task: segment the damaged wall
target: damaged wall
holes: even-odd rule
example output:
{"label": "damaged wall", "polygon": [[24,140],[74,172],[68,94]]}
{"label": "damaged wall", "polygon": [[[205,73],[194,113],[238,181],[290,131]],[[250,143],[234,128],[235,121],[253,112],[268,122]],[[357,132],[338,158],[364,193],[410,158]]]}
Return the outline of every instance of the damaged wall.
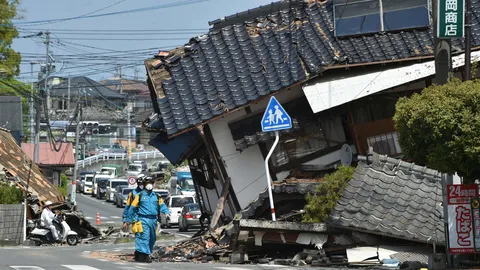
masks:
{"label": "damaged wall", "polygon": [[[266,181],[264,159],[258,144],[250,146],[242,152],[237,151],[234,142],[230,129],[228,124],[238,120],[246,116],[245,110],[240,110],[208,124],[220,156],[224,162],[225,168],[229,177],[231,177],[234,190],[241,208],[245,208],[252,201],[258,198],[259,193],[266,189]],[[277,94],[275,97],[282,103],[295,99],[303,95],[300,85],[290,91]],[[251,105],[252,115],[265,110],[268,100],[263,100],[255,104]],[[277,174],[278,180],[283,180],[285,174]]]}
{"label": "damaged wall", "polygon": [[5,245],[19,245],[23,240],[23,230],[25,222],[24,219],[24,211],[25,207],[21,204],[0,204],[0,246]]}

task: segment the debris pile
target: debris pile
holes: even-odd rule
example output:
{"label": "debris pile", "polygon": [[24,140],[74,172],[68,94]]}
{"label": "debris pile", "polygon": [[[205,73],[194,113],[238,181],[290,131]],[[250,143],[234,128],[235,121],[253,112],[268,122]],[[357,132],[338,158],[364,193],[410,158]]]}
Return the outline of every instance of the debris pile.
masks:
{"label": "debris pile", "polygon": [[151,255],[152,260],[159,262],[192,262],[190,261],[203,262],[218,261],[220,258],[225,257],[230,253],[229,246],[230,237],[223,228],[216,229],[216,231],[209,233],[183,241],[181,241],[172,246],[162,247],[157,251]]}

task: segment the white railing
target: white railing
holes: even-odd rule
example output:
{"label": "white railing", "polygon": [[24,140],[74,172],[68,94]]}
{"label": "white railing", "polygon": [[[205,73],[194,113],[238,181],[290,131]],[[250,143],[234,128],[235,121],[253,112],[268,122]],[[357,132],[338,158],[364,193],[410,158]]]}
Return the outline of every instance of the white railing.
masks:
{"label": "white railing", "polygon": [[[127,153],[102,153],[100,154],[88,157],[83,160],[79,160],[77,163],[79,168],[83,168],[86,166],[94,164],[101,162],[112,160],[127,160]],[[140,160],[160,158],[164,158],[163,154],[157,150],[153,151],[131,152],[131,160]]]}

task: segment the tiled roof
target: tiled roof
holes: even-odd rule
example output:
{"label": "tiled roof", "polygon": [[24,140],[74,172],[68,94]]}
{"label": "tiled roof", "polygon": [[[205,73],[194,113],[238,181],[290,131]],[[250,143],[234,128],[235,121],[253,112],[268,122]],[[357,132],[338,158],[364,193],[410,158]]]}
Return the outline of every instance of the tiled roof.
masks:
{"label": "tiled roof", "polygon": [[[63,202],[65,199],[57,189],[44,176],[36,164],[32,164],[32,160],[25,154],[12,136],[7,130],[0,129],[0,167],[2,167],[14,177],[16,177],[26,186],[28,182],[29,191],[38,196],[40,202],[44,202],[47,200],[54,202]],[[30,172],[30,163],[32,166]],[[29,177],[31,181],[28,181]]]}
{"label": "tiled roof", "polygon": [[374,154],[374,162],[371,166],[359,162],[353,177],[330,215],[327,223],[332,226],[362,231],[391,237],[430,243],[444,243],[445,239],[443,219],[442,192],[440,173],[436,171],[399,160]]}
{"label": "tiled roof", "polygon": [[[38,165],[55,166],[69,166],[73,167],[75,163],[72,143],[68,142],[62,143],[61,146],[58,142],[57,148],[60,147],[60,151],[56,152],[51,145],[47,142],[39,142],[39,154]],[[21,147],[23,151],[27,154],[29,158],[33,159],[34,153],[34,143],[22,143]]]}
{"label": "tiled roof", "polygon": [[[157,93],[159,110],[165,124],[167,133],[172,135],[200,123],[205,123],[216,116],[223,114],[296,83],[302,82],[328,68],[371,63],[385,63],[392,60],[420,59],[419,57],[433,55],[433,37],[431,29],[409,30],[392,33],[381,33],[362,36],[338,39],[334,35],[334,25],[331,1],[309,3],[297,0],[289,0],[292,4],[290,9],[283,1],[232,16],[211,29],[207,34],[192,38],[187,45],[167,53],[162,52],[153,59],[145,61],[146,67],[152,90]],[[473,6],[473,24],[478,25],[480,14],[479,1],[475,0]],[[475,34],[478,30],[473,26],[472,45],[480,45],[480,35]],[[462,50],[463,46],[459,39],[453,39],[452,44],[454,51]],[[276,11],[271,7],[275,5],[285,8]],[[252,14],[264,14],[252,18]]]}

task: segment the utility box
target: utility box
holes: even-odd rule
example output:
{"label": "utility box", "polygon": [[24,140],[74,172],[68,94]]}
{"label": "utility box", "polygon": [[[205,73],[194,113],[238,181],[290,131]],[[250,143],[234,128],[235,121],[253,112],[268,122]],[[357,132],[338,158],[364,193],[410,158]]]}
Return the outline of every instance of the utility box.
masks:
{"label": "utility box", "polygon": [[446,268],[446,254],[430,254],[428,257],[428,269],[433,270],[445,270]]}

